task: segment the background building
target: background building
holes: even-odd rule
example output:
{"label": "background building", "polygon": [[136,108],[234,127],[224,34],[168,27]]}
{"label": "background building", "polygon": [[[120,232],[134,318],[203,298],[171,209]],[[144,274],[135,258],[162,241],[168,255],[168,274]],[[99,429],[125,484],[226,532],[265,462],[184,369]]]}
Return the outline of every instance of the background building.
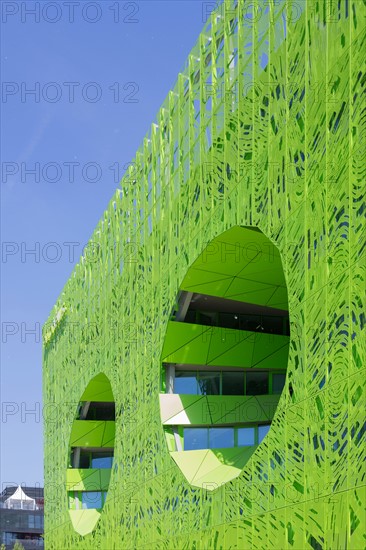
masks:
{"label": "background building", "polygon": [[365,297],[363,214],[365,127],[361,117],[361,92],[363,84],[364,8],[360,2],[259,2],[251,5],[237,0],[223,3],[208,21],[183,70],[91,238],[90,244],[66,285],[44,329],[44,389],[46,408],[46,537],[48,549],[87,548],[235,548],[354,549],[364,547],[365,487],[365,362],[363,301]]}
{"label": "background building", "polygon": [[7,549],[13,548],[15,542],[18,541],[22,544],[25,550],[39,549],[44,547],[43,535],[44,519],[44,507],[43,488],[35,487],[7,486],[0,495],[1,520],[0,524],[1,544],[5,544]]}

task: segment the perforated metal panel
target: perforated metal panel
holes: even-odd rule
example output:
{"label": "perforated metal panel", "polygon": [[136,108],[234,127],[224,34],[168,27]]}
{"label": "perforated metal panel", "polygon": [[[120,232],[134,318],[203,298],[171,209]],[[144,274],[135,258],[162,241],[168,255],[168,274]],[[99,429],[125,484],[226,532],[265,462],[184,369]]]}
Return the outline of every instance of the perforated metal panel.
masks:
{"label": "perforated metal panel", "polygon": [[[364,212],[364,186],[365,120],[362,116],[364,76],[365,6],[362,1],[313,1],[303,2],[225,2],[207,24],[143,144],[96,229],[90,245],[66,285],[44,329],[45,467],[46,539],[47,549],[216,548],[360,549],[365,547],[365,374],[364,315],[361,307],[365,299]],[[287,381],[269,434],[245,466],[240,476],[212,492],[191,487],[169,455],[160,418],[159,403],[161,355],[170,314],[186,272],[211,240],[235,225],[258,227],[279,248],[287,284],[291,331]],[[102,371],[110,379],[116,404],[115,455],[108,496],[95,530],[84,537],[76,533],[69,517],[66,481],[71,430],[78,403],[90,380]]]}

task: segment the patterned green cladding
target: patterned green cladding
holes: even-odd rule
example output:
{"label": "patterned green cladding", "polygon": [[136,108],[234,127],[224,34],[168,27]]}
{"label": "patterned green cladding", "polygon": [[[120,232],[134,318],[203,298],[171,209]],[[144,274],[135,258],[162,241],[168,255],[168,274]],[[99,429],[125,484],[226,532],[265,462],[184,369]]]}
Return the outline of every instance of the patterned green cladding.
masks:
{"label": "patterned green cladding", "polygon": [[[81,258],[53,310],[44,332],[44,396],[46,412],[56,405],[59,415],[45,414],[45,537],[48,550],[157,548],[292,549],[356,549],[365,547],[365,367],[364,324],[365,278],[364,233],[365,121],[362,117],[362,92],[364,87],[365,7],[362,1],[234,2],[222,4],[208,21],[168,97],[91,238],[91,253]],[[188,478],[171,455],[160,416],[161,358],[166,334],[179,289],[196,293],[196,280],[185,281],[185,277],[210,242],[234,227],[257,227],[278,249],[287,285],[290,320],[290,336],[286,382],[268,434],[243,465],[236,463],[236,449],[228,449],[224,460],[231,462],[237,476],[229,482],[220,472],[215,487],[194,488],[195,478]],[[88,383],[102,372],[109,378],[116,406],[116,433],[108,493],[93,511],[95,524],[75,531],[66,484],[74,412]],[[222,463],[223,457],[210,449],[210,460]]]}

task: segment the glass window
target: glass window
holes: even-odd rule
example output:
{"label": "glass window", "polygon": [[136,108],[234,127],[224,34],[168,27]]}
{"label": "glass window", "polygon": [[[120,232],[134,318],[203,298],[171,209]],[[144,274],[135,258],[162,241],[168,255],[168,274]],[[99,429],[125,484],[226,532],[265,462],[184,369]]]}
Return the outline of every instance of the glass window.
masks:
{"label": "glass window", "polygon": [[113,459],[113,454],[109,453],[94,453],[92,454],[91,467],[94,468],[110,468],[112,467]]}
{"label": "glass window", "polygon": [[237,371],[239,372],[222,372],[222,395],[244,395],[244,372]]}
{"label": "glass window", "polygon": [[264,438],[268,432],[270,428],[270,425],[263,425],[258,427],[258,442],[260,443]]}
{"label": "glass window", "polygon": [[283,333],[283,318],[279,317],[269,316],[263,316],[262,319],[262,326],[264,330],[264,332],[268,333],[281,334]]}
{"label": "glass window", "polygon": [[86,469],[90,467],[90,454],[89,452],[81,451],[80,453],[79,466],[77,466],[81,469]]}
{"label": "glass window", "polygon": [[284,388],[286,375],[285,373],[273,373],[272,378],[272,393],[275,394],[280,394]]}
{"label": "glass window", "polygon": [[225,328],[239,329],[239,314],[229,313],[220,313],[219,316],[219,326]]}
{"label": "glass window", "polygon": [[198,381],[199,389],[199,393],[202,395],[220,395],[220,372],[207,372],[203,371],[199,373],[199,377]]}
{"label": "glass window", "polygon": [[183,371],[175,370],[174,391],[175,394],[192,394],[196,395],[198,392],[196,375],[196,371]]}
{"label": "glass window", "polygon": [[30,514],[28,517],[28,527],[31,528],[35,528],[35,516]]}
{"label": "glass window", "polygon": [[194,310],[188,310],[184,319],[184,322],[189,323],[196,323],[196,311]]}
{"label": "glass window", "polygon": [[259,315],[249,315],[241,314],[240,317],[240,326],[242,330],[251,331],[258,331],[260,326],[261,318]]}
{"label": "glass window", "polygon": [[246,395],[259,395],[268,394],[268,372],[246,372]]}
{"label": "glass window", "polygon": [[249,427],[247,428],[238,428],[237,432],[238,446],[247,446],[254,445],[255,443],[255,431],[254,427]]}
{"label": "glass window", "polygon": [[184,450],[188,450],[207,449],[208,447],[208,428],[184,428]]}
{"label": "glass window", "polygon": [[82,508],[85,509],[98,509],[102,508],[102,493],[99,491],[85,491],[87,492],[82,492]]}
{"label": "glass window", "polygon": [[111,421],[115,420],[115,403],[109,402],[91,402],[88,409],[85,419],[88,420],[102,420]]}
{"label": "glass window", "polygon": [[207,326],[211,326],[216,324],[215,321],[215,313],[207,312],[199,312],[197,318],[198,316],[198,324]]}
{"label": "glass window", "polygon": [[213,449],[216,448],[229,448],[234,447],[234,428],[227,427],[218,428],[209,428],[209,448]]}
{"label": "glass window", "polygon": [[43,527],[41,523],[41,519],[43,519],[39,516],[35,516],[35,528],[40,529]]}
{"label": "glass window", "polygon": [[17,535],[16,533],[10,532],[4,532],[3,535],[3,540],[4,544],[10,544],[16,541]]}

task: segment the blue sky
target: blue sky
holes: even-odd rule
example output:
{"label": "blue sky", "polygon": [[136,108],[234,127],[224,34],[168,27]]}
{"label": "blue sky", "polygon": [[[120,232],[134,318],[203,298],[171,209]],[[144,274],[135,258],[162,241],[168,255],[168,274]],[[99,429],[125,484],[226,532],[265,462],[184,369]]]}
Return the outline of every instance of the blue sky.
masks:
{"label": "blue sky", "polygon": [[1,435],[1,483],[43,484],[42,433],[42,359],[40,330],[118,184],[126,164],[130,163],[203,27],[206,12],[211,10],[214,3],[195,0],[120,2],[113,1],[81,2],[2,2],[2,37],[1,60],[3,85],[1,101],[2,213],[2,351],[1,390],[2,412]]}

